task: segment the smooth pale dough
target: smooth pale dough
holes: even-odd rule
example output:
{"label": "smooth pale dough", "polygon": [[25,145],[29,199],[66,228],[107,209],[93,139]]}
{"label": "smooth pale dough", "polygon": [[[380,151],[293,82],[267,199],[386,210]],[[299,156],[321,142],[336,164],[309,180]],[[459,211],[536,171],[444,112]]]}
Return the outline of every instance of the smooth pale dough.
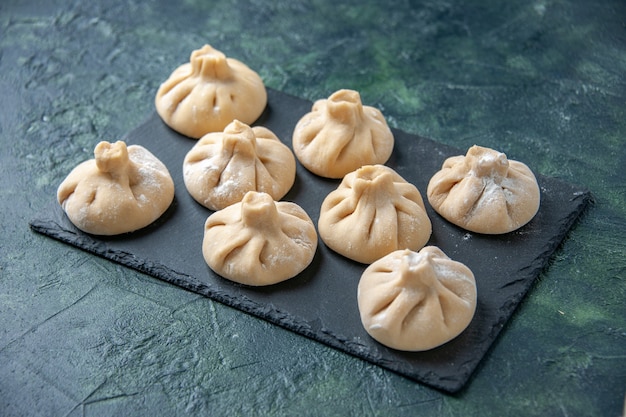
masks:
{"label": "smooth pale dough", "polygon": [[201,49],[192,52],[190,62],[178,67],[158,89],[155,99],[156,110],[165,123],[178,132],[189,137],[197,139],[210,132],[220,132],[235,119],[250,124],[257,120],[267,105],[267,93],[263,82],[259,75],[241,62],[232,58],[228,58],[221,52],[205,44]]}
{"label": "smooth pale dough", "polygon": [[538,211],[540,203],[540,191],[536,178],[530,169],[523,163],[507,159],[506,155],[492,149],[474,145],[470,148],[465,156],[455,156],[444,161],[442,168],[431,179],[427,188],[427,197],[433,208],[443,217],[452,223],[469,231],[486,234],[502,234],[518,229],[530,221]]}
{"label": "smooth pale dough", "polygon": [[138,145],[127,146],[122,140],[112,143],[101,141],[94,149],[95,158],[84,162],[75,167],[57,189],[57,199],[70,220],[74,225],[85,232],[97,235],[114,235],[134,231],[149,225],[163,214],[174,200],[174,183],[165,165],[146,149]]}
{"label": "smooth pale dough", "polygon": [[318,227],[320,235],[325,244],[338,253],[358,262],[370,263],[398,249],[408,248],[417,251],[426,244],[432,232],[432,226],[426,212],[419,190],[390,168],[383,165],[367,165],[345,176],[338,188],[330,193],[322,203]]}
{"label": "smooth pale dough", "polygon": [[438,247],[428,246],[416,252],[407,249],[395,251],[372,264],[362,274],[357,290],[358,306],[362,323],[366,331],[378,342],[394,349],[406,351],[422,351],[431,349],[450,341],[466,329],[473,317],[476,309],[477,293],[474,275],[468,267],[447,257]]}
{"label": "smooth pale dough", "polygon": [[248,191],[256,191],[268,193],[276,200],[281,199],[290,189],[295,181],[296,169],[295,157],[289,148],[278,139],[275,134],[265,127],[251,127],[235,119],[220,133],[210,133],[202,137],[187,154],[183,163],[183,177],[186,188],[196,201],[212,210],[219,210],[229,205],[239,202]]}
{"label": "smooth pale dough", "polygon": [[269,194],[251,191],[246,194],[241,202],[232,205],[209,216],[205,224],[202,251],[206,262],[213,271],[223,277],[236,282],[252,286],[261,286],[274,284],[292,278],[304,270],[312,261],[317,248],[317,234],[311,219],[301,207],[292,202],[275,202]]}
{"label": "smooth pale dough", "polygon": [[322,99],[315,102],[310,113],[303,116],[296,125],[292,138],[294,151],[299,161],[310,171],[320,176],[330,178],[341,178],[364,165],[383,164],[390,158],[394,144],[394,137],[381,112],[376,108],[362,105],[359,92],[344,89],[335,92],[327,99]]}

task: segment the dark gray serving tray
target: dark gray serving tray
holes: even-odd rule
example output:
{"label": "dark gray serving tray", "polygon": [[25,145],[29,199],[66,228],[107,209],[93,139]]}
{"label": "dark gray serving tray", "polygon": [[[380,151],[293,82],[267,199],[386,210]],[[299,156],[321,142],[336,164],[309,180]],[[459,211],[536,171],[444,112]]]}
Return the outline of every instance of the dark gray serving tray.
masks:
{"label": "dark gray serving tray", "polygon": [[[155,113],[123,139],[128,143],[143,145],[165,163],[174,179],[176,188],[174,203],[161,219],[139,231],[115,237],[102,237],[85,234],[71,224],[58,204],[54,203],[30,222],[33,230],[220,302],[412,379],[450,393],[459,391],[465,384],[539,274],[547,265],[554,252],[592,198],[587,190],[554,178],[538,176],[541,193],[541,206],[535,218],[520,230],[505,235],[491,236],[469,233],[447,222],[432,210],[424,196],[428,182],[447,157],[466,153],[458,149],[394,129],[395,149],[387,164],[422,192],[434,228],[429,244],[438,246],[452,259],[465,263],[474,273],[477,282],[478,300],[476,313],[469,327],[458,337],[445,345],[426,352],[407,353],[386,348],[370,338],[361,325],[356,298],[357,285],[365,266],[351,261],[332,252],[320,241],[316,255],[311,265],[296,278],[268,287],[249,287],[233,283],[214,274],[205,263],[201,251],[204,221],[212,212],[194,202],[185,189],[182,176],[182,160],[196,141],[172,132]],[[291,135],[298,120],[311,109],[311,102],[269,89],[267,110],[255,124],[267,127],[291,147]],[[322,201],[340,182],[336,180],[326,180],[311,174],[298,164],[296,184],[283,200],[297,202],[317,222]]]}

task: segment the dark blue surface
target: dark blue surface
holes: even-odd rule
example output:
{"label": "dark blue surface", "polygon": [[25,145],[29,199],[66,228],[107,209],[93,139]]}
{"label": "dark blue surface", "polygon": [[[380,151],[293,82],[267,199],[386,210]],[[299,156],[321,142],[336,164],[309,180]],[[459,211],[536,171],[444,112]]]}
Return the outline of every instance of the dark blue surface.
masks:
{"label": "dark blue surface", "polygon": [[[149,415],[242,415],[529,416],[564,415],[617,416],[623,413],[626,382],[626,280],[626,188],[623,167],[626,163],[626,4],[622,0],[400,1],[260,1],[70,0],[7,0],[0,2],[0,408],[8,416]],[[391,126],[463,150],[476,143],[502,151],[542,174],[590,189],[595,201],[565,239],[478,366],[469,384],[455,395],[449,395],[186,290],[32,232],[27,223],[50,205],[59,183],[76,164],[90,157],[97,140],[118,140],[154,112],[154,96],[160,83],[197,48],[207,42],[258,71],[268,87],[309,100],[323,98],[341,87],[360,91],[363,103],[380,108]]]}

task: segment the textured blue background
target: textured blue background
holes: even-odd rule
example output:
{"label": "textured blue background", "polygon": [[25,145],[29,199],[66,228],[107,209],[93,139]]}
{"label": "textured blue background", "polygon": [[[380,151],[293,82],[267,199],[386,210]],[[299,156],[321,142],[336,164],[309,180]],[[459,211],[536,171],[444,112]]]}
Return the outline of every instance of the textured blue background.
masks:
{"label": "textured blue background", "polygon": [[[0,410],[6,415],[76,416],[81,415],[351,415],[498,416],[507,415],[620,416],[626,388],[626,184],[623,168],[626,164],[626,5],[620,0],[404,1],[377,2],[285,1],[184,2],[121,0],[69,1],[4,1],[0,6],[0,226]],[[27,221],[48,204],[61,180],[74,165],[90,156],[95,140],[116,140],[151,114],[156,88],[193,49],[207,42],[256,69],[268,86],[312,101],[342,87],[361,91],[363,102],[380,108],[392,126],[462,148],[478,143],[501,150],[539,172],[590,188],[596,202],[570,234],[477,371],[468,388],[455,396],[446,395],[214,302],[30,232]]]}

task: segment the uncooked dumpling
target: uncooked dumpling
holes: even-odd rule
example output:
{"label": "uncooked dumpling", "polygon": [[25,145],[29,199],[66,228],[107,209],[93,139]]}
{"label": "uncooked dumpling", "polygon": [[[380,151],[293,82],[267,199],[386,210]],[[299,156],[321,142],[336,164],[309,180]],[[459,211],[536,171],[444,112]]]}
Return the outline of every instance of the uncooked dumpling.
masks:
{"label": "uncooked dumpling", "polygon": [[186,155],[183,165],[183,175],[186,188],[196,201],[212,210],[218,210],[240,201],[248,191],[256,191],[268,193],[276,200],[281,199],[289,190],[295,181],[296,169],[295,157],[289,148],[280,141],[269,129],[262,127],[251,127],[236,120],[227,126],[222,133],[210,133],[202,137]]}
{"label": "uncooked dumpling", "polygon": [[427,246],[417,252],[406,250],[398,250],[386,256],[369,266],[362,275],[358,287],[358,306],[362,323],[366,331],[376,340],[385,346],[404,351],[422,351],[432,349],[449,341],[465,330],[472,320],[476,309],[477,293],[474,275],[468,267],[461,263],[452,260],[437,247]]}
{"label": "uncooked dumpling", "polygon": [[147,226],[160,217],[172,203],[174,196],[174,183],[165,165],[146,149],[138,145],[127,146],[122,140],[112,144],[103,140],[94,149],[95,158],[84,162],[75,167],[60,185],[57,192],[57,199],[70,220],[76,227],[88,233],[99,235],[114,235],[133,231]]}
{"label": "uncooked dumpling", "polygon": [[297,158],[308,170],[320,176],[330,178],[341,178],[364,165],[383,164],[390,158],[394,144],[394,137],[381,112],[376,108],[369,106],[363,106],[358,92],[351,90],[339,90],[326,99],[315,101],[311,112],[303,116],[296,125],[293,135],[293,148]]}
{"label": "uncooked dumpling", "polygon": [[322,204],[318,226],[320,235],[325,244],[335,251],[357,262],[370,263],[398,249],[408,248],[416,251],[424,246],[431,235],[432,227],[424,206],[419,190],[390,168],[383,165],[367,165],[345,176],[339,187],[328,195]]}
{"label": "uncooked dumpling", "polygon": [[518,229],[530,221],[538,211],[540,203],[540,190],[534,174],[524,163],[507,159],[505,154],[481,146],[472,146],[465,156],[457,156],[449,158],[443,163],[442,169],[431,178],[427,190],[428,199],[433,208],[443,217],[452,223],[472,232],[488,234],[502,234]]}
{"label": "uncooked dumpling", "polygon": [[236,119],[250,125],[260,117],[267,103],[267,92],[260,76],[243,63],[233,58],[228,58],[221,52],[207,45],[191,53],[190,62],[178,67],[158,89],[155,99],[156,110],[165,123],[178,132],[189,137],[197,139],[210,132],[220,132],[230,123]]}
{"label": "uncooked dumpling", "polygon": [[202,251],[206,262],[212,270],[223,277],[239,283],[254,286],[270,285],[292,278],[301,272],[311,263],[317,248],[317,234],[311,220],[305,211],[295,203],[287,202],[275,202],[269,194],[251,191],[246,194],[242,201],[212,214],[206,221]]}

